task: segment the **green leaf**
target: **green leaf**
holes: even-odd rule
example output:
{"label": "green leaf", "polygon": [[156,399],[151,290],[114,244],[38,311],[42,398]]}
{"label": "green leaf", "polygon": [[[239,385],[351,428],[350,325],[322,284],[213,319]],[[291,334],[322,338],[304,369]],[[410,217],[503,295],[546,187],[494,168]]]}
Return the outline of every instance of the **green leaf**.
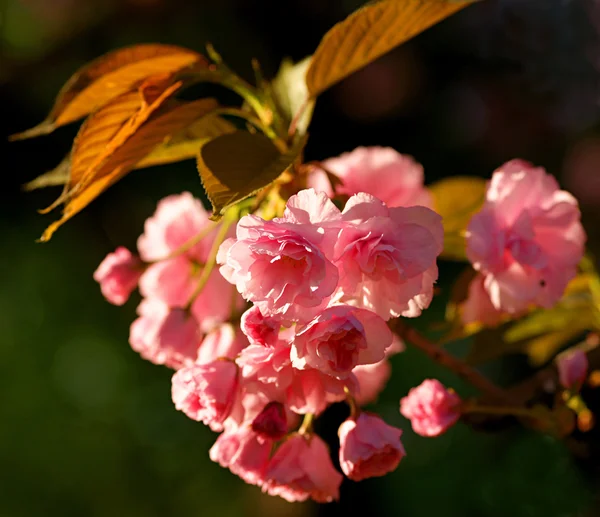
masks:
{"label": "green leaf", "polygon": [[289,151],[282,154],[266,136],[258,133],[254,134],[243,131],[238,131],[234,133],[223,135],[203,145],[198,156],[197,163],[202,182],[213,208],[212,220],[218,220],[227,208],[269,186],[292,165],[301,152],[305,144],[305,139]]}
{"label": "green leaf", "polygon": [[314,99],[310,99],[306,82],[306,74],[312,58],[310,56],[295,64],[289,59],[284,59],[278,72],[271,85],[276,102],[279,108],[279,112],[284,118],[288,127],[295,120],[295,130],[301,135],[305,135],[311,120],[315,102]]}
{"label": "green leaf", "polygon": [[457,176],[443,179],[431,185],[430,190],[434,199],[434,210],[443,217],[444,235],[444,249],[441,256],[446,259],[459,260],[466,260],[465,245],[465,231],[472,216],[480,210],[484,203],[487,181],[481,178]]}
{"label": "green leaf", "polygon": [[329,30],[322,40],[315,53],[307,73],[307,86],[311,97],[315,97],[334,84],[373,61],[387,52],[468,5],[471,2],[460,2],[445,0],[385,0],[368,4],[355,12]]}

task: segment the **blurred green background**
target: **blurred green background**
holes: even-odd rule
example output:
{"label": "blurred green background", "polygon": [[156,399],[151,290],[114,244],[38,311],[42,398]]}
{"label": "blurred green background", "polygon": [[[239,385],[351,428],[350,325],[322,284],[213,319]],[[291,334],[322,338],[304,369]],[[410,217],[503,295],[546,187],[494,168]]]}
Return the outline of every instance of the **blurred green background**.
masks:
{"label": "blurred green background", "polygon": [[[0,223],[0,517],[221,516],[401,515],[409,517],[560,517],[600,515],[598,475],[600,437],[594,432],[580,438],[576,451],[554,440],[513,427],[475,431],[460,424],[438,440],[416,437],[398,411],[398,399],[426,377],[435,376],[465,394],[470,389],[411,349],[393,358],[394,376],[375,409],[392,424],[403,427],[407,457],[393,475],[356,484],[345,481],[340,503],[320,506],[309,503],[292,505],[261,494],[209,460],[207,452],[216,435],[175,410],[170,399],[170,371],[141,360],[128,346],[128,333],[138,298],[119,309],[104,302],[91,274],[105,255],[119,245],[133,247],[146,219],[162,196],[187,190],[202,196],[194,162],[133,172],[59,231],[49,244],[34,243],[53,216],[39,216],[35,209],[48,205],[57,194],[56,189],[24,194],[19,186],[57,164],[67,151],[77,127],[64,128],[45,138],[8,144],[5,137],[42,121],[62,83],[82,64],[122,45],[154,41],[184,45],[201,51],[209,40],[237,72],[251,78],[250,59],[257,57],[270,77],[284,56],[300,59],[313,52],[325,31],[359,5],[360,1],[276,0],[0,0],[0,109],[2,173]],[[580,198],[592,249],[598,248],[600,201],[600,3],[596,0],[484,0],[394,51],[332,89],[319,99],[306,158],[321,159],[364,145],[390,145],[424,163],[427,181],[458,174],[488,175],[508,158],[521,157],[546,167]],[[487,373],[501,383],[527,373],[518,356],[490,367]],[[333,408],[322,420],[318,428],[333,445],[343,408]],[[440,284],[443,293],[460,270],[444,266]],[[444,305],[438,302],[418,324],[439,318]]]}

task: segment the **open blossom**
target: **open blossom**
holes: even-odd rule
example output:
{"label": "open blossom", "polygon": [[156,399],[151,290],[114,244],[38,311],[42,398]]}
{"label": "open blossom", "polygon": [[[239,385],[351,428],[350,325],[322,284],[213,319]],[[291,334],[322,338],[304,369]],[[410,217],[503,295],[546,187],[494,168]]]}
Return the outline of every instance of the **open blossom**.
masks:
{"label": "open blossom", "polygon": [[184,413],[193,420],[201,421],[215,431],[222,431],[223,423],[228,416],[239,393],[240,388],[238,366],[231,360],[216,360],[210,363],[194,365],[182,368],[173,375],[172,382],[172,398],[176,408]]}
{"label": "open blossom", "polygon": [[344,302],[373,311],[386,320],[397,316],[416,317],[429,305],[433,296],[433,287],[438,275],[436,260],[443,248],[443,230],[440,216],[428,208],[418,206],[389,208],[377,198],[363,193],[351,197],[343,210],[341,228],[334,250],[334,261],[340,273],[338,292],[335,296]]}
{"label": "open blossom", "polygon": [[143,262],[124,247],[119,247],[112,253],[108,254],[95,271],[93,277],[100,285],[102,293],[109,302],[115,305],[123,305],[128,299],[130,295],[136,287],[144,268]]}
{"label": "open blossom", "polygon": [[146,359],[156,364],[161,364],[176,369],[192,364],[196,359],[201,341],[201,335],[195,318],[184,309],[172,309],[158,299],[144,299],[138,307],[139,316],[132,324],[130,328],[130,343],[133,349],[138,352]]}
{"label": "open blossom", "polygon": [[521,160],[511,160],[495,171],[486,193],[486,201],[481,211],[473,216],[467,230],[467,255],[475,268],[485,276],[484,286],[495,309],[516,313],[533,305],[549,308],[560,299],[568,282],[576,275],[576,269],[584,251],[585,233],[581,224],[578,204],[574,197],[560,189],[555,179],[542,169]]}
{"label": "open blossom", "polygon": [[289,199],[284,217],[268,221],[253,215],[244,216],[238,223],[236,237],[226,240],[221,246],[217,258],[222,275],[237,288],[244,298],[253,302],[264,316],[276,316],[287,321],[293,321],[305,317],[310,308],[315,308],[323,304],[324,300],[332,294],[336,287],[338,276],[337,270],[320,246],[333,238],[318,224],[339,218],[339,211],[324,194],[311,191],[304,191]]}
{"label": "open blossom", "polygon": [[340,448],[339,453],[340,465],[345,475],[356,482],[372,477],[382,476],[396,469],[401,460],[405,455],[405,451],[400,439],[402,431],[387,424],[378,416],[362,413],[355,419],[349,418],[339,427]]}
{"label": "open blossom", "polygon": [[345,305],[340,305],[327,308],[313,320],[305,325],[297,327],[291,350],[292,365],[299,369],[314,368],[335,377],[343,378],[349,375],[356,365],[376,363],[385,357],[385,350],[392,344],[392,334],[384,320],[372,312]]}
{"label": "open blossom", "polygon": [[331,461],[327,447],[321,438],[316,435],[309,435],[295,434],[281,444],[271,459],[266,470],[263,490],[271,495],[277,495],[291,502],[312,499],[317,502],[325,503],[339,499],[339,488],[343,479],[342,475],[336,471]]}
{"label": "open blossom", "polygon": [[392,344],[386,351],[386,358],[374,364],[362,365],[357,366],[352,370],[352,374],[356,377],[358,384],[354,398],[356,403],[362,406],[376,401],[377,398],[384,389],[392,373],[392,368],[389,359],[392,355],[402,352],[405,346],[401,339],[394,333]]}
{"label": "open blossom", "polygon": [[351,373],[343,379],[339,379],[312,368],[301,370],[294,368],[291,363],[290,353],[291,345],[284,341],[279,341],[276,346],[251,345],[242,351],[236,361],[241,368],[243,378],[246,385],[249,389],[267,394],[271,399],[285,402],[286,407],[299,414],[313,413],[318,414],[324,411],[329,404],[342,400],[346,397],[345,388],[354,394],[357,390],[357,381],[355,376]]}
{"label": "open blossom", "polygon": [[278,342],[281,324],[277,319],[263,316],[258,307],[255,304],[242,315],[240,323],[241,329],[248,338],[251,343],[266,346],[273,346]]}
{"label": "open blossom", "polygon": [[[148,261],[157,261],[149,266],[140,278],[140,292],[145,297],[159,299],[171,307],[187,307],[196,293],[202,270],[209,256],[219,225],[209,220],[207,212],[200,201],[187,192],[182,194],[170,196],[160,201],[155,214],[146,221],[144,234],[138,238],[138,247],[141,257]],[[215,270],[211,274],[202,290],[194,299],[191,308],[202,332],[208,332],[228,319],[231,313],[232,307],[240,308],[244,302],[232,286]],[[180,247],[187,244],[199,235],[203,236],[198,242],[182,253]]]}
{"label": "open blossom", "polygon": [[559,375],[559,380],[561,385],[566,388],[576,390],[580,389],[587,376],[588,368],[588,361],[586,353],[580,349],[573,349],[559,354],[556,359],[556,363]]}
{"label": "open blossom", "polygon": [[417,387],[411,389],[406,397],[402,398],[400,402],[400,411],[403,416],[410,420],[414,432],[420,435],[429,437],[438,436],[444,432],[457,421],[460,415],[459,409],[460,399],[456,393],[447,389],[437,379],[427,379]]}
{"label": "open blossom", "polygon": [[477,323],[492,327],[500,324],[507,315],[507,313],[497,309],[492,303],[489,295],[485,288],[485,277],[478,273],[475,278],[469,283],[467,299],[461,304],[461,319],[464,325]]}
{"label": "open blossom", "polygon": [[344,194],[349,196],[362,192],[370,194],[378,198],[391,207],[396,206],[410,206],[419,205],[429,207],[433,206],[432,196],[423,184],[424,180],[423,167],[410,156],[400,154],[391,147],[359,147],[351,152],[344,153],[338,157],[328,159],[322,162],[325,169],[340,179],[341,183],[332,188],[326,173],[322,169],[317,169],[308,177],[308,185],[333,197],[333,194]]}
{"label": "open blossom", "polygon": [[223,467],[229,468],[231,472],[237,475],[249,484],[262,485],[264,481],[265,472],[267,468],[274,440],[266,439],[255,432],[250,425],[242,425],[236,429],[228,430],[219,435],[215,443],[210,450],[209,455],[211,460],[218,463]]}
{"label": "open blossom", "polygon": [[221,325],[205,335],[199,347],[196,361],[199,365],[211,362],[219,358],[225,358],[234,359],[249,344],[246,337],[239,328],[229,323],[226,323]]}
{"label": "open blossom", "polygon": [[203,206],[201,201],[188,192],[163,198],[158,204],[155,213],[145,221],[144,232],[139,238],[137,243],[139,252],[143,260],[149,262],[162,260],[202,232],[207,232],[206,238],[202,239],[186,252],[187,256],[202,262],[208,256],[216,232],[210,232],[211,228],[217,229],[217,224],[209,220],[209,215]]}

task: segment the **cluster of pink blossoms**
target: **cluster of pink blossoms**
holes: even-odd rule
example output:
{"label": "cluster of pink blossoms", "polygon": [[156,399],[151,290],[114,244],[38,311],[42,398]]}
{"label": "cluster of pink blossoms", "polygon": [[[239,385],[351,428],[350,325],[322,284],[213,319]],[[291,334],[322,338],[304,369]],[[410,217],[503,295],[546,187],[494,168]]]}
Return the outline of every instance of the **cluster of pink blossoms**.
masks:
{"label": "cluster of pink blossoms", "polygon": [[[402,431],[385,423],[379,416],[355,409],[376,399],[390,377],[389,355],[401,351],[403,345],[386,324],[395,317],[417,317],[431,302],[438,273],[436,260],[444,245],[441,217],[429,208],[433,199],[423,184],[422,166],[389,148],[362,148],[327,161],[307,178],[310,188],[291,196],[281,217],[270,220],[247,214],[227,233],[221,223],[212,223],[199,200],[186,193],[162,200],[138,241],[139,258],[121,247],[107,257],[94,275],[109,302],[123,304],[137,285],[144,298],[138,308],[139,317],[131,326],[130,342],[133,349],[152,362],[173,368],[172,397],[176,408],[220,434],[210,451],[210,458],[248,482],[290,501],[315,500],[323,503],[337,499],[342,478],[331,461],[328,446],[312,431],[311,420],[333,403],[348,399],[354,411],[339,429],[339,464],[345,476],[357,481],[395,470],[405,453],[400,438]],[[471,222],[467,241],[469,257],[478,271],[476,306],[492,306],[495,312],[520,310],[526,303],[553,304],[574,272],[583,244],[576,203],[542,170],[527,168],[520,162],[512,162],[494,174],[484,209]],[[460,397],[435,380],[426,380],[401,400],[400,413],[410,420],[414,431],[424,436],[439,436],[460,417]],[[515,290],[514,285],[535,272],[529,291]],[[329,198],[348,199],[341,211]],[[342,180],[330,184],[331,174]]]}

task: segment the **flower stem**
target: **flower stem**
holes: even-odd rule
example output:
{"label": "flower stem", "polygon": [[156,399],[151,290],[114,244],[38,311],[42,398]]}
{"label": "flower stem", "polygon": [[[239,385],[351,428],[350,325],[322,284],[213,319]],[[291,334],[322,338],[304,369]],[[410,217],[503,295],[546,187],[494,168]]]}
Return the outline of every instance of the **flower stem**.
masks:
{"label": "flower stem", "polygon": [[187,308],[188,310],[204,288],[208,281],[216,263],[216,258],[220,247],[226,237],[230,227],[237,221],[239,210],[235,206],[228,210],[222,220],[221,225],[210,250],[208,258],[199,277],[197,286],[189,300]]}
{"label": "flower stem", "polygon": [[344,391],[346,395],[346,400],[350,410],[350,416],[351,418],[355,418],[358,416],[359,410],[357,406],[356,402],[349,389],[347,386],[344,386]]}
{"label": "flower stem", "polygon": [[297,432],[302,435],[307,434],[312,432],[313,427],[313,423],[315,416],[313,413],[307,413],[304,417],[303,421],[300,427]]}
{"label": "flower stem", "polygon": [[435,362],[451,370],[463,379],[471,384],[492,401],[504,404],[508,406],[512,406],[514,402],[513,398],[508,392],[494,384],[479,372],[470,366],[464,361],[453,356],[446,351],[430,341],[414,329],[405,326],[397,319],[394,324],[394,330],[404,339],[425,353],[431,359]]}

